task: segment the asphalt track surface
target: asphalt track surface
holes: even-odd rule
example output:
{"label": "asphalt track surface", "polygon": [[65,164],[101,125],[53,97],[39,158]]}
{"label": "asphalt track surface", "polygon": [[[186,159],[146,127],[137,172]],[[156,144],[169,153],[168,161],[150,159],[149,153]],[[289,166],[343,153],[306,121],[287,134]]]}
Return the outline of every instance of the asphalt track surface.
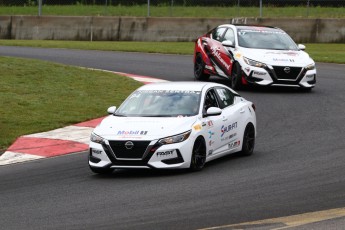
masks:
{"label": "asphalt track surface", "polygon": [[[88,169],[86,152],[0,167],[0,228],[11,229],[195,229],[234,224],[345,207],[345,90],[345,65],[317,63],[318,74],[317,87],[310,92],[288,89],[251,89],[238,92],[243,96],[256,104],[257,112],[258,133],[254,155],[247,157],[230,156],[208,163],[203,171],[195,173],[183,171],[128,170],[117,170],[112,176],[103,176],[95,175]],[[144,75],[173,81],[180,80],[193,80],[192,56],[187,56],[130,53],[8,47],[0,47],[0,55],[33,58],[80,66]],[[344,217],[337,221],[331,219],[323,229],[344,229]],[[269,225],[259,229],[270,229],[278,226]],[[307,225],[300,229],[309,229]]]}

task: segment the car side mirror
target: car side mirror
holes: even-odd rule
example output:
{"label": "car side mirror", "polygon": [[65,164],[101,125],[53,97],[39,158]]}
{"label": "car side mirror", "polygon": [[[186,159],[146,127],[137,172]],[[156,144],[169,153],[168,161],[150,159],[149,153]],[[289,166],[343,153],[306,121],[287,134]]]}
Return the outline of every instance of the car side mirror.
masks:
{"label": "car side mirror", "polygon": [[305,45],[301,44],[298,44],[298,47],[299,49],[304,51],[306,49]]}
{"label": "car side mirror", "polygon": [[230,47],[234,48],[235,47],[232,41],[226,40],[222,42],[222,45],[226,47]]}
{"label": "car side mirror", "polygon": [[116,110],[116,106],[112,106],[107,109],[108,114],[115,114]]}
{"label": "car side mirror", "polygon": [[211,107],[209,108],[208,108],[206,112],[206,116],[217,116],[221,115],[222,111],[220,108],[216,107]]}

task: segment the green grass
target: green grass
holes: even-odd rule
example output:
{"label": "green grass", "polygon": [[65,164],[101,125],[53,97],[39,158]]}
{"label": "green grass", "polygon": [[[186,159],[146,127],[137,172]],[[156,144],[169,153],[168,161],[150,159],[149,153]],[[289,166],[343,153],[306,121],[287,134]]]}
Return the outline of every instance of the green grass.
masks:
{"label": "green grass", "polygon": [[[194,50],[194,42],[113,42],[115,41],[105,42],[69,41],[55,41],[47,40],[43,41],[35,40],[0,40],[0,45],[15,46],[26,46],[50,48],[64,48],[73,49],[96,50],[118,51],[139,52],[155,53],[176,54],[181,54],[192,55]],[[306,44],[306,50],[316,62],[345,63],[345,44],[333,44],[323,43],[321,44]]]}
{"label": "green grass", "polygon": [[0,77],[1,81],[0,88],[0,152],[4,151],[17,137],[28,134],[46,131],[106,115],[106,109],[112,105],[118,105],[135,89],[142,84],[129,78],[105,72],[85,69],[35,60],[5,57],[0,57]]}
{"label": "green grass", "polygon": [[0,40],[0,45],[13,46],[26,46],[48,48],[60,48],[75,49],[92,50],[115,51],[138,52],[155,53],[178,54],[193,54],[194,46],[194,42],[145,42],[105,41],[67,41],[45,40]]}
{"label": "green grass", "polygon": [[[164,5],[160,6],[150,6],[150,16],[155,17],[192,17],[215,18],[251,17],[260,17],[260,12],[259,7],[240,7],[236,6],[224,7],[212,7],[190,6],[174,6],[172,7]],[[144,17],[148,16],[147,5],[121,6],[122,5],[112,6],[90,5],[68,5],[64,6],[50,5],[43,5],[42,10],[42,15],[89,16],[127,16]],[[303,5],[296,7],[285,7],[265,6],[264,4],[262,11],[262,17],[271,18],[291,17],[306,18],[345,18],[345,7],[326,7],[312,6],[308,8]],[[38,6],[0,6],[0,15],[38,15]]]}
{"label": "green grass", "polygon": [[327,44],[324,43],[320,44],[306,44],[306,50],[309,54],[316,62],[337,63],[341,64],[345,64],[345,44]]}

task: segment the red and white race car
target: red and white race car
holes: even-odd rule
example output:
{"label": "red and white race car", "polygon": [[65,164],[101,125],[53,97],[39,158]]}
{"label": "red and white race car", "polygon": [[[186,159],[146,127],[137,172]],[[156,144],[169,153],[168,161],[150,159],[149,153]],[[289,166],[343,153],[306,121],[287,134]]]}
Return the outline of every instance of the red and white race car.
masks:
{"label": "red and white race car", "polygon": [[275,86],[296,87],[306,89],[310,89],[314,87],[316,82],[316,72],[315,63],[304,50],[306,46],[299,44],[298,46],[287,33],[277,27],[241,25],[226,24],[218,26],[196,40],[194,56],[194,75],[197,80],[207,80],[212,75],[223,77],[231,80],[231,87],[238,90],[242,85],[253,84],[268,86]]}

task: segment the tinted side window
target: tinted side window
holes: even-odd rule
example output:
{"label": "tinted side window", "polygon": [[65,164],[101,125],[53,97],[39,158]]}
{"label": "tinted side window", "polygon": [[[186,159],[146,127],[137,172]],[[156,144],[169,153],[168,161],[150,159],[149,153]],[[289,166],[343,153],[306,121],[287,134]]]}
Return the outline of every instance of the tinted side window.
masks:
{"label": "tinted side window", "polygon": [[226,32],[224,36],[224,39],[222,40],[227,40],[233,42],[231,43],[235,44],[235,36],[234,32],[230,27]]}
{"label": "tinted side window", "polygon": [[221,27],[220,28],[216,28],[212,33],[212,38],[216,40],[221,41],[222,37],[222,36],[224,33],[226,29],[227,28]]}
{"label": "tinted side window", "polygon": [[206,112],[208,108],[213,107],[220,107],[217,100],[217,97],[213,89],[212,89],[208,91],[205,97],[204,106],[204,111]]}
{"label": "tinted side window", "polygon": [[229,90],[225,88],[217,88],[216,91],[218,96],[219,96],[221,108],[224,108],[229,106],[233,104],[235,95]]}

